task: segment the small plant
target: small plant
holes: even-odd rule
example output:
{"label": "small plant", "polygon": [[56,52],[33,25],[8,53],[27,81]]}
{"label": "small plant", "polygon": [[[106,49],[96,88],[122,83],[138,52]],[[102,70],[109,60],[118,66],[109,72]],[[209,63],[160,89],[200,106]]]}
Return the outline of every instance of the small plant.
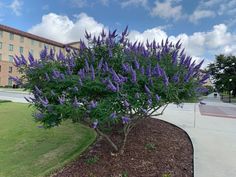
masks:
{"label": "small plant", "polygon": [[121,177],[128,177],[128,173],[129,172],[126,171],[122,172],[122,173]]}
{"label": "small plant", "polygon": [[171,177],[171,174],[170,173],[166,173],[161,176],[163,177]]}
{"label": "small plant", "polygon": [[150,150],[155,150],[156,149],[156,145],[152,143],[148,143],[145,145],[145,149]]}
{"label": "small plant", "polygon": [[87,164],[91,165],[97,163],[97,162],[99,159],[99,157],[95,155],[96,156],[92,156],[86,159],[85,162]]}

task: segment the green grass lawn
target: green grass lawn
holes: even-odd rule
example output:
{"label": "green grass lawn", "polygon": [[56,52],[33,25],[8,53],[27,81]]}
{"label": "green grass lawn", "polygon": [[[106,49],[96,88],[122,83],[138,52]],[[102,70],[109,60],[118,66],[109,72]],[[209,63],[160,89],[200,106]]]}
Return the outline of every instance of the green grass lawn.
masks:
{"label": "green grass lawn", "polygon": [[36,127],[40,124],[35,123],[31,115],[32,113],[32,108],[28,108],[28,104],[12,103],[0,103],[0,177],[33,177],[49,175],[53,171],[61,167],[76,157],[83,151],[95,140],[96,136],[94,131],[79,124],[73,124],[69,121],[62,124],[61,126],[46,130]]}

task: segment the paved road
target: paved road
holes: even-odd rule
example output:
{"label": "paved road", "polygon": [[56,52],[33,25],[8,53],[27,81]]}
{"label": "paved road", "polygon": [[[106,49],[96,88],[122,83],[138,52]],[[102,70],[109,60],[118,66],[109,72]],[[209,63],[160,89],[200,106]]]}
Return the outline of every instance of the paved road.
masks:
{"label": "paved road", "polygon": [[[227,177],[232,176],[236,177],[236,118],[230,118],[224,115],[236,113],[236,105],[231,104],[227,103],[222,103],[218,98],[214,98],[213,95],[209,95],[207,99],[203,100],[206,104],[205,106],[213,107],[217,109],[227,108],[220,112],[225,114],[219,115],[219,112],[216,111],[213,113],[218,114],[217,117],[213,115],[202,115],[199,110],[199,105],[192,103],[184,104],[184,108],[177,108],[176,105],[169,105],[166,110],[163,116],[157,117],[159,118],[172,123],[180,127],[186,131],[189,135],[192,141],[194,148],[194,177]],[[227,113],[227,109],[232,111],[229,113]]]}
{"label": "paved road", "polygon": [[27,102],[24,97],[25,97],[29,98],[30,96],[30,94],[25,93],[6,91],[2,91],[1,89],[0,94],[0,100],[9,100],[14,102],[27,103]]}

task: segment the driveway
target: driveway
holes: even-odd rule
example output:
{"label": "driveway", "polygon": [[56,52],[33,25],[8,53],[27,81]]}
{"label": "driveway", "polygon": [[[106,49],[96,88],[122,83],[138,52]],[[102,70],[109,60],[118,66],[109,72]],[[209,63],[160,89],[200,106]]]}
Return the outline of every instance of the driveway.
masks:
{"label": "driveway", "polygon": [[186,131],[190,137],[192,141],[194,148],[194,177],[223,177],[236,176],[236,109],[236,105],[221,102],[218,98],[214,98],[213,94],[211,94],[203,101],[207,105],[201,105],[193,103],[188,103],[184,104],[183,108],[179,108],[175,105],[169,105],[165,111],[164,115],[157,117],[180,127]]}

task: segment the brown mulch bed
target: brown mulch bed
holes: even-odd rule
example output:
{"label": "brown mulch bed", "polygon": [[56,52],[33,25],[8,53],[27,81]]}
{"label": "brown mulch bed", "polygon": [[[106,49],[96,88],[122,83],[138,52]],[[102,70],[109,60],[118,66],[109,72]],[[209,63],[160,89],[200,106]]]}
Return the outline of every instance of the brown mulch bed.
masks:
{"label": "brown mulch bed", "polygon": [[[76,160],[68,165],[52,177],[193,177],[193,151],[192,144],[185,132],[179,128],[163,121],[156,119],[147,119],[137,125],[129,135],[129,136],[124,155],[119,155],[111,153],[112,149],[107,142],[101,139]],[[111,137],[119,142],[120,137],[116,134]]]}

